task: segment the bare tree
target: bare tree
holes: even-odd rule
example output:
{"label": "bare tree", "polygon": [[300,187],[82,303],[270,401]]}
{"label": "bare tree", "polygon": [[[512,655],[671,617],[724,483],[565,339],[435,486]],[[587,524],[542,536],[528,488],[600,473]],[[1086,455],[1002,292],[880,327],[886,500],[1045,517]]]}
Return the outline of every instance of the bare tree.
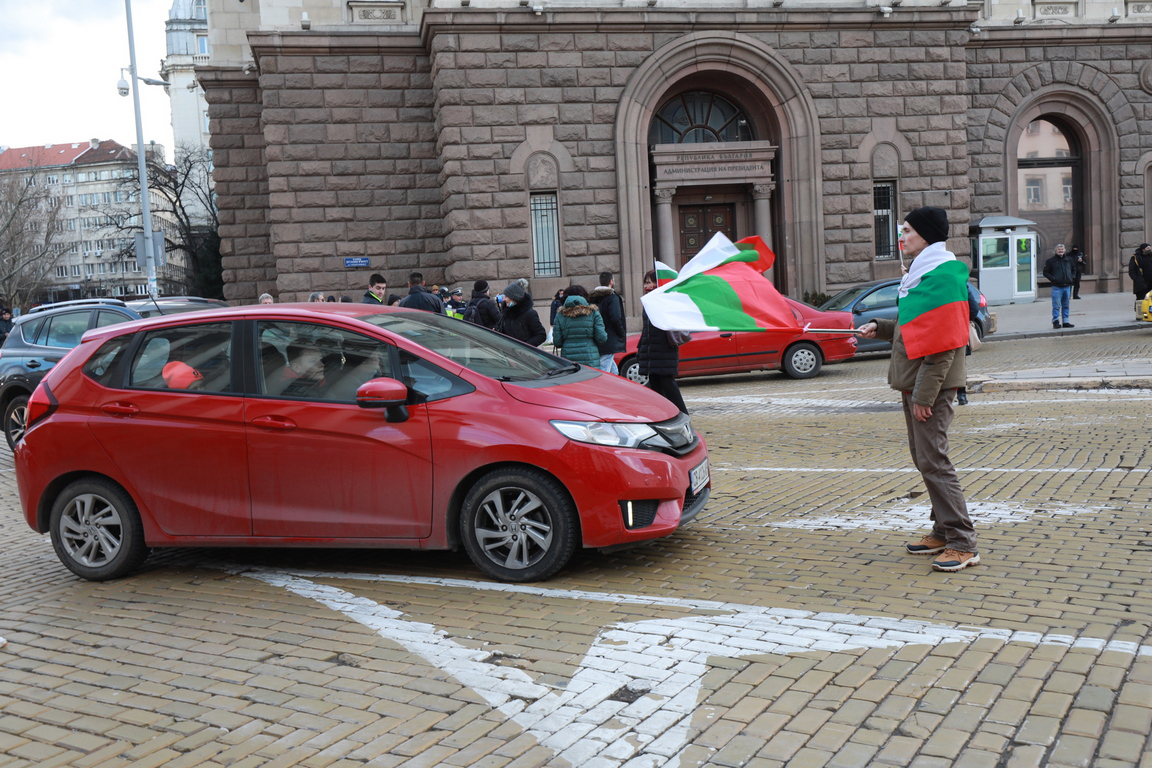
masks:
{"label": "bare tree", "polygon": [[0,302],[7,306],[28,304],[40,290],[60,259],[62,251],[56,242],[60,231],[62,202],[61,198],[50,195],[39,168],[27,168],[0,175]]}
{"label": "bare tree", "polygon": [[[192,294],[210,298],[223,298],[223,286],[217,211],[211,176],[211,156],[209,150],[184,146],[176,148],[172,164],[164,162],[162,157],[148,153],[146,163],[154,226],[163,231],[169,263],[186,269],[185,290]],[[139,181],[133,174],[122,181],[123,202],[110,209],[105,208],[98,211],[108,217],[110,227],[123,235],[133,235],[141,230],[139,211]]]}

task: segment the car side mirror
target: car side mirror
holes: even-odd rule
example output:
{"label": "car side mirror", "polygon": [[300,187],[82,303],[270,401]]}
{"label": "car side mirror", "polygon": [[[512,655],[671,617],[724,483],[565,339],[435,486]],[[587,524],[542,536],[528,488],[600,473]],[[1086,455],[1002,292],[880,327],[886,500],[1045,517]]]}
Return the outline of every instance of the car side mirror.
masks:
{"label": "car side mirror", "polygon": [[361,385],[357,390],[356,397],[357,405],[362,408],[382,408],[387,409],[386,420],[391,423],[405,422],[408,418],[408,412],[405,405],[408,398],[408,388],[402,382],[388,378],[374,378]]}

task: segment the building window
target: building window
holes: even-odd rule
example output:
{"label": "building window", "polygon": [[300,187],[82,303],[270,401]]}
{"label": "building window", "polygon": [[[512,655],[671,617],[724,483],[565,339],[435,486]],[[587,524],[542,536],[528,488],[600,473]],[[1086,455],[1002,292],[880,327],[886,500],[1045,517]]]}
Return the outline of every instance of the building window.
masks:
{"label": "building window", "polygon": [[135,285],[136,294],[140,295],[144,295],[147,293],[147,289],[146,285],[142,284]]}
{"label": "building window", "polygon": [[210,133],[209,127],[210,123],[209,117],[207,113],[203,113],[203,133]]}
{"label": "building window", "polygon": [[874,182],[873,190],[874,208],[875,254],[877,260],[893,259],[897,258],[899,245],[898,241],[896,203],[896,183],[892,181]]}
{"label": "building window", "polygon": [[193,19],[206,20],[206,0],[193,0]]}
{"label": "building window", "polygon": [[59,182],[59,177],[56,175],[46,175],[46,183],[49,185],[57,185]]}
{"label": "building window", "polygon": [[695,91],[680,94],[669,100],[657,112],[650,128],[650,142],[655,144],[733,142],[755,140],[753,129],[744,111],[723,96],[712,92]]}
{"label": "building window", "polygon": [[93,276],[94,270],[92,264],[85,264],[84,267],[85,275],[89,277]]}
{"label": "building window", "polygon": [[71,276],[75,277],[79,277],[81,273],[80,264],[72,264],[70,267],[71,272]]}
{"label": "building window", "polygon": [[67,266],[57,266],[55,269],[55,273],[56,277],[61,278],[67,277]]}
{"label": "building window", "polygon": [[1073,200],[1073,189],[1072,178],[1069,174],[1062,177],[1063,198],[1065,205],[1070,205]]}
{"label": "building window", "polygon": [[207,35],[196,35],[196,53],[199,55],[209,55],[208,37]]}
{"label": "building window", "polygon": [[561,268],[558,214],[558,195],[554,192],[530,195],[530,204],[534,270],[537,277],[561,276]]}
{"label": "building window", "polygon": [[1039,206],[1043,204],[1043,178],[1031,177],[1026,179],[1025,186],[1025,203],[1029,206]]}

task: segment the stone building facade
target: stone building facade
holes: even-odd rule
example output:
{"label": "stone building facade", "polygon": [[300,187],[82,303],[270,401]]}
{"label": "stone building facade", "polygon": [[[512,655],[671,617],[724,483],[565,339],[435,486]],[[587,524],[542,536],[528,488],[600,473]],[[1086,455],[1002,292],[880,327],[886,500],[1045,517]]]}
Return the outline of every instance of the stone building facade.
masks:
{"label": "stone building facade", "polygon": [[208,0],[214,60],[196,71],[208,99],[229,299],[252,302],[264,290],[293,301],[314,290],[358,295],[371,272],[383,272],[395,286],[414,268],[435,283],[464,286],[481,277],[497,286],[527,276],[538,298],[574,281],[590,285],[601,270],[615,271],[631,312],[639,306],[639,277],[658,258],[675,266],[690,257],[714,231],[765,236],[779,256],[771,278],[789,296],[828,293],[862,280],[899,275],[893,228],[912,207],[935,204],[949,211],[952,251],[970,257],[969,227],[988,215],[1034,219],[1042,258],[1057,241],[1079,243],[1091,258],[1084,291],[1127,291],[1125,258],[1152,228],[1148,189],[1152,181],[1152,4],[1129,2],[1116,11],[1096,1],[954,3],[907,0],[896,6],[770,0],[542,2],[507,0],[252,1],[236,13],[231,0]]}

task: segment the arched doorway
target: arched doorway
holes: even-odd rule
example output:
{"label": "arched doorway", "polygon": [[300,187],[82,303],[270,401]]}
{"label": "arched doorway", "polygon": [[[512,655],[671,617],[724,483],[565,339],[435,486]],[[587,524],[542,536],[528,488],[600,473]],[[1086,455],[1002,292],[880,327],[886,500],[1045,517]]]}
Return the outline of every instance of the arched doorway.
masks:
{"label": "arched doorway", "polygon": [[1078,136],[1057,116],[1045,116],[1028,122],[1020,136],[1016,151],[1017,173],[1018,209],[1020,217],[1036,222],[1038,253],[1050,256],[1057,244],[1065,244],[1068,249],[1084,245],[1083,206],[1084,202],[1083,177],[1083,157]]}
{"label": "arched doorway", "polygon": [[[719,231],[733,240],[757,233],[771,243],[771,190],[775,187],[773,163],[776,148],[768,142],[756,142],[757,128],[748,111],[734,99],[715,89],[694,89],[690,83],[682,90],[669,95],[654,115],[649,130],[650,154],[650,176],[653,180],[657,223],[655,246],[660,260],[678,269],[689,260]],[[759,209],[752,199],[758,188],[762,194]],[[782,281],[783,269],[774,271],[774,277]]]}
{"label": "arched doorway", "polygon": [[[786,275],[782,290],[793,295],[823,288],[823,205],[821,191],[819,125],[814,103],[791,65],[758,40],[739,33],[697,32],[678,38],[652,54],[632,75],[621,97],[616,124],[617,170],[621,231],[621,260],[630,307],[639,306],[639,278],[671,243],[670,262],[679,262],[678,228],[671,206],[724,202],[724,195],[736,195],[745,213],[734,212],[737,235],[766,234],[777,254],[777,280]],[[681,123],[662,111],[678,98],[685,116]],[[715,156],[720,150],[749,153],[737,163]],[[731,104],[717,113],[714,95]],[[686,105],[682,98],[699,92],[708,98],[692,96]],[[700,140],[658,142],[683,137]],[[673,233],[671,238],[658,238],[660,231]],[[746,124],[730,119],[738,112]],[[671,128],[656,118],[663,113]],[[713,111],[711,119],[703,112],[708,105]],[[748,223],[742,228],[739,216],[744,215]]]}

